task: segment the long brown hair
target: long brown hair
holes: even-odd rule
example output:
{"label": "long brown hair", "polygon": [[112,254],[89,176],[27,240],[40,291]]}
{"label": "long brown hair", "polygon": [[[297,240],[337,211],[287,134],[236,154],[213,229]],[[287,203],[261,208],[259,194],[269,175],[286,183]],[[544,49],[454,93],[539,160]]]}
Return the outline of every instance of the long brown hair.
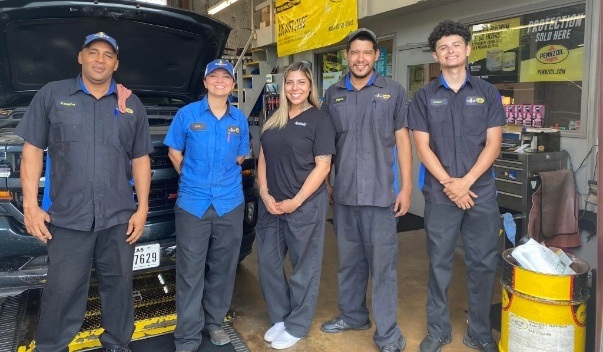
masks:
{"label": "long brown hair", "polygon": [[311,90],[307,100],[313,107],[320,108],[319,100],[315,83],[310,65],[308,62],[300,61],[291,64],[285,69],[280,89],[280,103],[279,107],[269,119],[264,124],[262,132],[271,129],[279,129],[285,127],[289,118],[290,103],[286,96],[284,88],[286,80],[289,74],[294,71],[301,71],[307,78],[310,82]]}

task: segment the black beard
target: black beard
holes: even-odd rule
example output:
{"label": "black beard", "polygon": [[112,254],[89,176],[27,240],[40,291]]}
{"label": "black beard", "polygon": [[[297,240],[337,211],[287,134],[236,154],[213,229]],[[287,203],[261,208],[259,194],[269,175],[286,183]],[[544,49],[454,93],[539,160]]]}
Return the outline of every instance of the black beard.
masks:
{"label": "black beard", "polygon": [[372,70],[368,71],[369,72],[362,76],[355,74],[351,69],[350,72],[351,74],[354,78],[359,79],[363,79],[371,75],[373,72]]}

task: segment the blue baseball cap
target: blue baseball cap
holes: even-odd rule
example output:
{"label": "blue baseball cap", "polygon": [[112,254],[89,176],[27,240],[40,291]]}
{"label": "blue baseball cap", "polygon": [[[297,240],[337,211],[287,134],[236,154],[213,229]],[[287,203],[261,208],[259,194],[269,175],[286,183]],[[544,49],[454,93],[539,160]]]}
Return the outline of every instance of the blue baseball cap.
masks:
{"label": "blue baseball cap", "polygon": [[234,69],[231,63],[227,61],[221,59],[217,59],[209,63],[206,67],[204,78],[205,77],[217,69],[223,69],[227,71],[233,78],[235,77],[234,73]]}
{"label": "blue baseball cap", "polygon": [[82,44],[82,49],[89,45],[90,43],[94,41],[101,40],[106,42],[112,46],[116,53],[117,54],[119,54],[118,50],[118,46],[117,42],[114,38],[103,32],[99,32],[97,33],[91,34],[87,36],[86,37],[83,46]]}

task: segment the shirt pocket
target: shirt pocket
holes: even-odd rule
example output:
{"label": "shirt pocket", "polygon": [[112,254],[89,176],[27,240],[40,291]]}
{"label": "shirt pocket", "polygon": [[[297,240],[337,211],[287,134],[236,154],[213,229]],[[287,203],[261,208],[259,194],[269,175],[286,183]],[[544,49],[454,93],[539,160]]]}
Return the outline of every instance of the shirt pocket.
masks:
{"label": "shirt pocket", "polygon": [[466,106],[463,118],[463,133],[467,135],[476,136],[480,136],[485,135],[487,128],[487,110],[485,106],[481,105],[482,106]]}
{"label": "shirt pocket", "polygon": [[189,137],[186,142],[186,148],[184,152],[186,154],[191,158],[197,160],[206,159],[208,155],[207,149],[209,146],[208,139],[210,138],[210,134],[205,130],[201,131],[189,131]]}
{"label": "shirt pocket", "polygon": [[375,113],[373,115],[373,126],[378,130],[379,134],[385,137],[389,137],[393,136],[394,132],[393,116],[394,114],[394,104],[389,100],[384,100],[378,99],[373,102],[373,108],[375,109]]}
{"label": "shirt pocket", "polygon": [[348,109],[347,104],[343,103],[340,103],[333,105],[330,111],[330,116],[332,120],[337,134],[340,134],[348,131],[350,124],[350,117],[348,113]]}
{"label": "shirt pocket", "polygon": [[433,106],[429,105],[427,109],[429,132],[430,134],[442,136],[446,135],[447,136],[453,135],[453,131],[452,118],[449,112],[449,108],[445,106]]}
{"label": "shirt pocket", "polygon": [[72,142],[81,141],[83,137],[82,128],[82,109],[78,106],[67,106],[59,105],[51,110],[50,117],[50,134],[51,132],[50,140],[55,143]]}
{"label": "shirt pocket", "polygon": [[[235,163],[239,149],[242,139],[241,133],[235,133],[226,131],[226,140],[225,147],[227,148],[226,153],[227,161],[231,161],[231,162]],[[243,130],[239,128],[239,131]]]}

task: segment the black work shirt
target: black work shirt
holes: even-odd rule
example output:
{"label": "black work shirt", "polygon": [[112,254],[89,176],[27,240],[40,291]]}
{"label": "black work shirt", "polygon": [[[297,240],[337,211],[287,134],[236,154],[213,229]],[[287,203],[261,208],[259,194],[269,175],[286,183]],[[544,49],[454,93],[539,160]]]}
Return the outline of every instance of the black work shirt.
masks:
{"label": "black work shirt", "polygon": [[[335,154],[335,131],[331,121],[324,112],[312,107],[287,122],[283,129],[270,129],[263,132],[261,138],[261,143],[266,163],[267,186],[271,195],[278,201],[294,198],[315,166],[315,156]],[[317,190],[307,198],[310,200],[325,187],[324,181]]]}
{"label": "black work shirt", "polygon": [[16,133],[35,147],[48,150],[50,170],[44,186],[50,186],[50,199],[52,203],[48,211],[52,223],[57,226],[82,231],[100,231],[119,224],[127,223],[137,207],[133,197],[131,160],[151,153],[153,149],[145,108],[135,94],[126,99],[127,111],[121,114],[117,109],[117,97],[112,88],[107,95],[98,99],[84,91],[80,75],[76,78],[48,83],[37,93],[16,129]]}
{"label": "black work shirt", "polygon": [[[499,92],[495,86],[479,78],[472,76],[467,72],[466,82],[456,94],[447,85],[442,75],[421,88],[415,95],[409,107],[409,128],[416,131],[429,132],[429,147],[435,154],[445,170],[451,177],[458,178],[464,177],[476,163],[479,156],[485,147],[488,128],[505,125],[505,117]],[[451,206],[455,205],[446,195],[443,191],[443,186],[422,164],[419,179],[419,183],[426,200],[434,203]],[[476,180],[470,189],[479,197],[473,199],[476,204],[496,199],[496,190],[494,177],[491,171],[487,171]]]}
{"label": "black work shirt", "polygon": [[326,91],[322,108],[332,119],[336,132],[336,155],[334,159],[335,173],[335,181],[333,191],[333,201],[339,204],[354,206],[371,206],[388,207],[395,203],[396,193],[394,184],[395,140],[394,132],[407,126],[407,93],[400,84],[375,72],[368,84],[358,91],[350,84],[349,74]]}

